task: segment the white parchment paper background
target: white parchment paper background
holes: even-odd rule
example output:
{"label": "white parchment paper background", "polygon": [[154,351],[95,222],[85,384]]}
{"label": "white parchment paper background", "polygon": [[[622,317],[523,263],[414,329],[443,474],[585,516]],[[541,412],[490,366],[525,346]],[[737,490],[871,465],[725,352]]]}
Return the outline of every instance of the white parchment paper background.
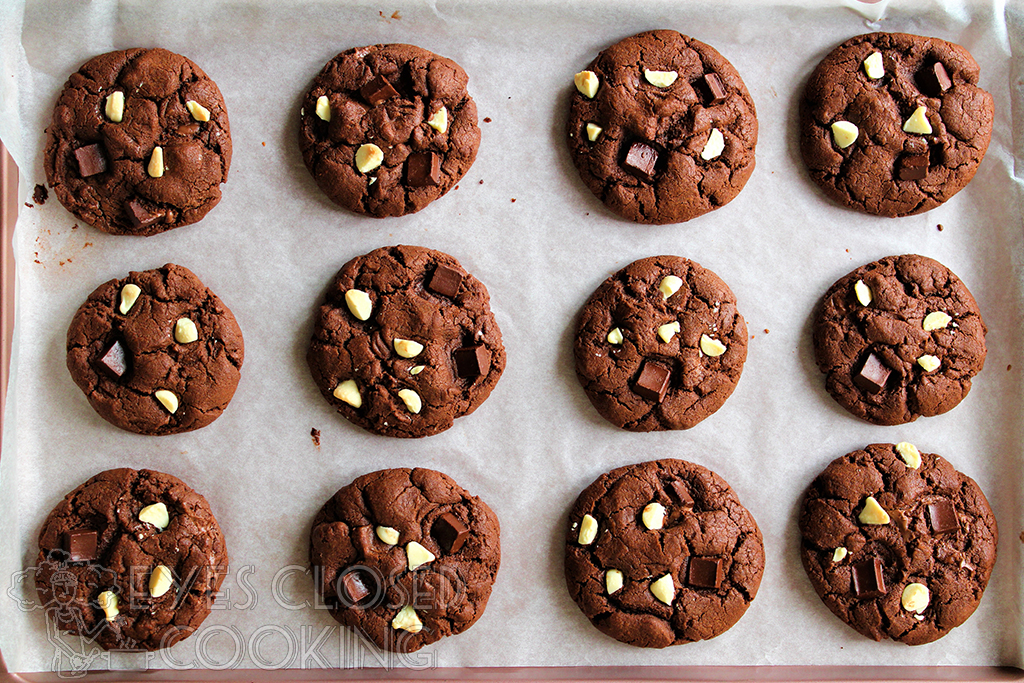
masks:
{"label": "white parchment paper background", "polygon": [[[152,468],[178,475],[208,498],[227,536],[233,566],[225,595],[198,635],[160,656],[116,655],[111,667],[380,665],[339,633],[326,612],[293,606],[312,599],[311,580],[287,568],[305,565],[312,514],[336,489],[367,471],[400,465],[439,468],[491,504],[502,522],[503,562],[487,612],[471,630],[397,664],[452,666],[699,664],[1021,664],[1021,551],[1022,227],[1016,166],[1021,150],[1021,14],[999,2],[673,2],[316,2],[91,2],[9,1],[1,12],[0,134],[22,170],[24,202],[43,178],[41,153],[54,101],[67,76],[95,54],[135,46],[162,46],[189,56],[219,83],[228,104],[234,143],[233,164],[222,202],[200,224],[143,240],[109,236],[76,221],[56,200],[21,210],[15,240],[19,289],[14,364],[0,465],[0,582],[0,649],[10,671],[48,670],[56,655],[31,586],[18,572],[34,563],[39,524],[64,494],[98,471],[121,466]],[[865,640],[832,616],[815,596],[798,562],[796,515],[802,491],[827,462],[866,443],[903,440],[943,455],[982,484],[1001,524],[1000,557],[984,600],[972,620],[935,644],[914,648]],[[759,595],[739,624],[716,640],[658,651],[638,650],[603,636],[588,623],[564,590],[561,545],[568,508],[580,490],[609,468],[660,457],[686,457],[711,468],[731,483],[764,531],[767,566]],[[423,441],[393,440],[364,433],[332,412],[311,382],[303,359],[315,307],[332,275],[351,257],[397,242],[449,252],[488,286],[508,351],[508,369],[487,403],[447,432]],[[755,99],[761,127],[756,170],[743,192],[728,206],[684,225],[645,228],[616,219],[584,188],[570,162],[562,135],[572,76],[607,46],[634,32],[670,27],[714,45],[739,69]],[[796,103],[808,72],[843,39],[872,30],[903,31],[947,38],[968,47],[982,67],[982,85],[995,96],[996,118],[991,148],[972,184],[946,205],[922,216],[887,221],[832,206],[807,179],[797,149]],[[468,71],[484,134],[478,159],[458,189],[415,216],[380,221],[349,214],[326,201],[305,170],[295,140],[300,97],[322,65],[342,49],[379,42],[410,42],[455,59]],[[613,428],[590,407],[574,376],[570,340],[577,310],[603,279],[636,258],[665,253],[686,256],[717,272],[734,289],[753,338],[739,388],[719,412],[686,433],[631,434]],[[66,328],[77,307],[100,282],[168,262],[187,265],[234,310],[246,337],[246,361],[235,401],[217,422],[193,434],[155,438],[121,432],[96,416],[63,365]],[[830,399],[812,359],[808,320],[827,286],[853,268],[887,255],[913,252],[936,258],[957,273],[975,293],[989,327],[987,364],[966,401],[951,413],[900,427],[878,427],[855,420]],[[310,441],[311,427],[322,431],[320,449]],[[300,655],[326,631],[313,656]]]}

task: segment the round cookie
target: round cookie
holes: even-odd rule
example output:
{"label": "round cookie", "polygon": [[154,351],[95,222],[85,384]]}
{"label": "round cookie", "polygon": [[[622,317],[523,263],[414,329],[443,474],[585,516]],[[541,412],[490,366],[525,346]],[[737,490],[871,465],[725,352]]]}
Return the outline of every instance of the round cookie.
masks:
{"label": "round cookie", "polygon": [[112,280],[98,287],[76,312],[67,333],[67,368],[97,413],[109,422],[125,430],[148,435],[176,434],[207,426],[225,410],[236,389],[244,356],[243,336],[232,313],[189,269],[168,263],[162,268],[132,273],[126,278]]}
{"label": "round cookie", "polygon": [[322,191],[336,203],[352,211],[377,217],[398,216],[416,212],[446,193],[466,174],[476,157],[480,141],[476,105],[467,90],[468,76],[457,63],[413,45],[391,44],[356,48],[340,53],[324,66],[304,98],[300,117],[299,142],[305,164]]}
{"label": "round cookie", "polygon": [[800,106],[801,152],[811,177],[831,199],[845,206],[874,215],[896,217],[917,214],[939,206],[965,187],[974,175],[989,145],[993,122],[993,97],[978,86],[979,66],[964,47],[939,39],[899,33],[871,33],[847,40],[827,55],[810,76]]}
{"label": "round cookie", "polygon": [[338,491],[317,514],[312,525],[310,557],[318,592],[338,622],[357,631],[384,650],[411,653],[446,636],[462,633],[482,616],[500,564],[500,532],[498,518],[483,501],[460,488],[449,476],[436,471],[421,468],[383,470],[364,475]]}
{"label": "round cookie", "polygon": [[758,127],[754,103],[736,69],[712,47],[670,29],[635,34],[606,49],[583,71],[576,75],[567,124],[568,147],[573,161],[587,187],[616,214],[639,223],[663,224],[687,221],[728,203],[740,192],[754,168]]}
{"label": "round cookie", "polygon": [[44,163],[47,180],[61,203],[78,218],[110,234],[151,235],[200,221],[221,199],[220,184],[227,180],[232,150],[228,118],[223,98],[215,83],[191,60],[164,49],[135,49],[107,53],[91,59],[69,78],[57,102],[48,134]]}
{"label": "round cookie", "polygon": [[800,512],[801,556],[806,571],[818,595],[835,615],[864,635],[877,641],[887,637],[911,645],[933,642],[964,622],[978,606],[995,562],[998,536],[996,520],[983,493],[975,482],[938,455],[921,453],[910,443],[874,444],[836,459],[810,484]]}
{"label": "round cookie", "polygon": [[691,428],[720,408],[738,383],[747,352],[747,329],[730,288],[716,275],[694,262],[678,256],[656,256],[635,261],[606,280],[584,305],[577,323],[574,350],[577,377],[597,411],[613,424],[633,432]]}
{"label": "round cookie", "polygon": [[848,412],[877,425],[892,425],[910,422],[921,416],[934,416],[953,409],[969,392],[972,377],[984,367],[986,328],[975,300],[959,278],[935,260],[917,255],[890,256],[856,269],[833,284],[825,296],[813,322],[813,340],[817,365],[826,376],[826,389]]}
{"label": "round cookie", "polygon": [[[106,649],[129,650],[153,650],[168,647],[193,634],[210,612],[213,600],[228,570],[228,557],[224,538],[205,498],[173,476],[149,470],[116,469],[99,473],[67,495],[46,518],[39,536],[39,553],[35,570],[35,582],[41,604],[58,629],[90,638]],[[103,608],[108,592],[117,597],[113,610]]]}
{"label": "round cookie", "polygon": [[617,468],[599,477],[580,494],[572,509],[566,541],[565,574],[569,593],[592,623],[605,634],[631,645],[657,648],[712,638],[731,628],[745,612],[756,595],[764,569],[765,557],[761,533],[752,515],[740,503],[734,492],[720,476],[701,466],[681,460],[668,459]]}
{"label": "round cookie", "polygon": [[318,312],[306,359],[314,379],[325,399],[348,420],[376,434],[400,437],[422,437],[436,434],[451,427],[455,418],[472,413],[489,395],[505,368],[506,357],[500,331],[489,306],[489,297],[485,286],[465,271],[456,259],[442,252],[414,246],[383,247],[351,260],[337,273]]}

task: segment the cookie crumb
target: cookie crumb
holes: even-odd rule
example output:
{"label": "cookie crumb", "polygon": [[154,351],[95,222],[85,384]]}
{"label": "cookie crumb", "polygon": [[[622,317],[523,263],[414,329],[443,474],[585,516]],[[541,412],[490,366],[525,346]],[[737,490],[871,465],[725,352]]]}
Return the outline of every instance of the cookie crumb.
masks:
{"label": "cookie crumb", "polygon": [[516,202],[516,198],[511,198],[511,203],[515,203]]}
{"label": "cookie crumb", "polygon": [[93,246],[93,243],[91,242],[87,242],[83,244],[83,249],[87,247]]}
{"label": "cookie crumb", "polygon": [[770,330],[767,328],[765,328],[764,331],[765,334],[769,334]]}
{"label": "cookie crumb", "polygon": [[266,142],[264,141],[260,143],[262,144],[263,148],[264,147],[266,146]]}
{"label": "cookie crumb", "polygon": [[399,12],[397,10],[392,13],[391,18],[394,19],[399,20],[402,18]]}
{"label": "cookie crumb", "polygon": [[488,123],[492,122],[492,119],[489,117],[485,117],[483,120],[484,123]]}
{"label": "cookie crumb", "polygon": [[482,179],[480,179],[479,182],[480,185],[484,184],[484,180]]}
{"label": "cookie crumb", "polygon": [[34,204],[33,204],[29,202],[25,202],[24,206],[25,206],[28,208],[34,208]]}
{"label": "cookie crumb", "polygon": [[1008,364],[1006,369],[1008,372],[1012,370],[1012,364]]}
{"label": "cookie crumb", "polygon": [[48,192],[45,186],[41,184],[37,184],[34,189],[33,196],[33,202],[38,205],[43,205],[48,197]]}
{"label": "cookie crumb", "polygon": [[321,445],[320,438],[321,432],[317,429],[312,427],[310,434],[312,440],[314,445],[319,450]]}
{"label": "cookie crumb", "polygon": [[940,232],[943,231],[943,226],[942,224],[938,224],[937,226],[937,230]]}

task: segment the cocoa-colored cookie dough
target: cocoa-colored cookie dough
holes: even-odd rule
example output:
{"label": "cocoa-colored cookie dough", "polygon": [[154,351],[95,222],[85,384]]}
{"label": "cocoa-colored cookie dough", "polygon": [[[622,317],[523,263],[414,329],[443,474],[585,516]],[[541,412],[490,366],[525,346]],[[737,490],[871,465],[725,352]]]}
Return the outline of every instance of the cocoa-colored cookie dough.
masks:
{"label": "cocoa-colored cookie dough", "polygon": [[937,455],[922,453],[911,443],[874,444],[836,459],[810,484],[800,513],[801,559],[816,592],[834,614],[860,633],[877,641],[887,637],[913,646],[934,641],[965,621],[978,606],[995,564],[998,535],[995,518],[979,485]]}
{"label": "cocoa-colored cookie dough", "polygon": [[823,299],[812,326],[817,365],[826,376],[826,389],[844,408],[862,419],[882,426],[910,422],[921,416],[934,416],[951,410],[969,393],[972,378],[983,368],[986,354],[986,328],[975,300],[960,279],[936,260],[917,255],[889,256],[855,270],[834,283]]}
{"label": "cocoa-colored cookie dough", "polygon": [[93,58],[71,76],[57,102],[48,134],[44,163],[47,180],[61,203],[76,217],[110,234],[151,235],[200,221],[221,199],[220,184],[227,180],[232,148],[228,118],[223,98],[215,83],[193,62],[180,55],[158,48],[115,51]]}
{"label": "cocoa-colored cookie dough", "polygon": [[455,418],[472,413],[489,395],[505,368],[506,357],[499,328],[491,311],[487,289],[448,254],[420,247],[395,246],[380,248],[348,262],[337,275],[319,309],[306,359],[314,379],[325,399],[350,421],[377,434],[401,437],[424,437],[450,429]]}
{"label": "cocoa-colored cookie dough", "polygon": [[209,424],[225,410],[236,389],[244,356],[243,336],[232,313],[189,269],[168,263],[160,269],[130,273],[127,278],[111,280],[96,289],[75,314],[67,334],[67,368],[98,415],[124,430],[150,435],[174,434],[194,430]]}
{"label": "cocoa-colored cookie dough", "polygon": [[228,557],[224,538],[205,498],[171,475],[149,470],[114,469],[97,474],[65,497],[46,518],[39,536],[39,553],[35,570],[35,582],[41,604],[58,629],[90,638],[106,649],[129,650],[153,650],[168,647],[191,635],[209,614],[214,598],[228,570]]}
{"label": "cocoa-colored cookie dough", "polygon": [[637,223],[660,224],[684,222],[722,206],[739,194],[753,170],[758,128],[754,103],[736,69],[712,47],[672,30],[657,30],[630,36],[602,52],[586,69],[575,76],[567,128],[570,154],[586,186],[614,212]]}
{"label": "cocoa-colored cookie dough", "polygon": [[993,97],[979,87],[979,65],[962,46],[938,39],[899,33],[872,33],[851,38],[834,49],[816,68],[808,81],[801,104],[801,151],[811,177],[831,199],[853,209],[880,216],[895,217],[920,213],[937,207],[965,187],[972,178],[987,150],[993,125]]}
{"label": "cocoa-colored cookie dough", "polygon": [[436,471],[418,468],[383,470],[364,475],[338,491],[322,508],[312,523],[310,558],[318,592],[338,622],[359,632],[385,651],[413,652],[446,636],[462,633],[482,616],[500,565],[500,532],[498,518],[484,502],[463,490],[449,476]]}
{"label": "cocoa-colored cookie dough", "polygon": [[392,44],[353,48],[338,55],[324,66],[303,100],[300,118],[299,143],[305,163],[320,189],[336,203],[352,211],[377,217],[400,216],[418,211],[448,192],[466,173],[475,159],[480,141],[476,105],[467,90],[468,77],[463,69],[451,60],[413,45]]}
{"label": "cocoa-colored cookie dough", "polygon": [[737,385],[747,353],[747,330],[731,290],[717,275],[695,263],[679,256],[656,256],[635,261],[606,280],[584,305],[577,324],[574,349],[577,377],[598,412],[615,425],[633,431],[689,429],[719,409]]}
{"label": "cocoa-colored cookie dough", "polygon": [[755,520],[722,477],[699,465],[674,458],[617,468],[601,476],[581,493],[572,508],[566,541],[565,574],[569,593],[592,623],[605,634],[631,645],[656,648],[712,638],[728,630],[739,620],[757,594],[765,564],[763,540]]}

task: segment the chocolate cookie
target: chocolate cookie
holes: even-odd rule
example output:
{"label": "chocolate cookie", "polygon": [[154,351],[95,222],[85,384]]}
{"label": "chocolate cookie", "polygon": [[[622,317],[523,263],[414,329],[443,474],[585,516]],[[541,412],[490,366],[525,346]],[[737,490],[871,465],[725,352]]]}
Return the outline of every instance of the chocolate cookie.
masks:
{"label": "chocolate cookie", "polygon": [[979,66],[964,47],[938,39],[898,33],[874,33],[854,37],[835,48],[816,68],[808,81],[801,105],[801,153],[811,176],[831,199],[850,208],[880,216],[896,217],[920,213],[937,207],[965,187],[975,173],[988,147],[993,123],[993,97],[978,86]]}
{"label": "chocolate cookie", "polygon": [[718,410],[732,392],[740,378],[747,351],[747,329],[731,290],[717,275],[693,262],[677,256],[656,256],[635,261],[605,281],[584,305],[577,324],[574,349],[577,377],[597,411],[613,424],[633,432],[690,428]]}
{"label": "chocolate cookie", "polygon": [[467,90],[468,76],[456,62],[413,45],[392,44],[354,48],[341,53],[325,65],[304,98],[300,118],[299,143],[305,163],[320,189],[334,202],[350,210],[377,217],[400,216],[418,211],[450,190],[466,174],[476,156],[480,141],[476,105]]}
{"label": "chocolate cookie", "polygon": [[615,213],[639,223],[662,224],[684,222],[728,203],[740,192],[753,170],[758,128],[754,103],[736,69],[712,47],[670,29],[636,34],[603,51],[585,70],[575,75],[567,128],[569,151],[585,185]]}
{"label": "chocolate cookie", "polygon": [[106,232],[116,234],[151,235],[199,221],[221,200],[220,184],[227,180],[232,150],[228,118],[222,95],[214,82],[192,60],[160,48],[123,50],[96,56],[72,74],[58,100],[48,134],[44,163],[47,180],[62,204],[78,218]]}
{"label": "chocolate cookie", "polygon": [[361,633],[382,649],[397,652],[413,652],[446,636],[459,634],[473,625],[482,615],[500,564],[500,531],[497,517],[483,501],[460,488],[449,476],[436,471],[416,468],[383,470],[364,475],[338,491],[317,514],[312,526],[310,558],[318,592],[338,622]]}
{"label": "chocolate cookie", "polygon": [[106,420],[125,430],[148,435],[174,434],[201,428],[216,419],[228,405],[237,386],[244,355],[243,336],[230,310],[189,269],[168,263],[160,269],[130,273],[127,278],[111,280],[96,289],[75,314],[67,334],[67,366],[76,384],[82,389],[93,408]]}
{"label": "chocolate cookie", "polygon": [[911,443],[875,444],[836,459],[810,484],[800,513],[801,559],[816,592],[833,613],[863,635],[878,641],[886,637],[911,645],[933,642],[964,622],[978,606],[996,561],[997,523],[985,497],[975,482],[938,455],[920,453]]}
{"label": "chocolate cookie", "polygon": [[307,362],[317,385],[326,400],[350,421],[381,436],[420,437],[436,434],[451,427],[455,418],[471,413],[486,399],[502,374],[506,359],[501,334],[490,308],[487,289],[452,257],[441,252],[414,246],[383,247],[347,262],[331,284],[317,314],[314,332],[307,354]]}
{"label": "chocolate cookie", "polygon": [[668,459],[617,468],[601,476],[581,493],[572,509],[566,541],[565,572],[569,593],[592,623],[605,634],[631,645],[656,648],[712,638],[730,629],[740,618],[756,595],[764,568],[765,558],[761,533],[752,515],[741,504],[727,482],[703,466],[681,460]]}
{"label": "chocolate cookie", "polygon": [[174,476],[149,470],[114,469],[97,474],[69,494],[49,514],[40,533],[35,582],[41,604],[59,629],[93,639],[105,649],[152,650],[168,647],[191,635],[209,614],[215,595],[227,573],[228,559],[224,537],[205,499]]}
{"label": "chocolate cookie", "polygon": [[941,263],[919,255],[890,256],[862,267],[839,279],[827,292],[813,322],[813,338],[817,365],[826,375],[826,389],[849,412],[874,424],[892,425],[910,422],[921,416],[935,416],[953,408],[969,393],[972,377],[984,367],[986,328],[977,305],[966,286]]}

